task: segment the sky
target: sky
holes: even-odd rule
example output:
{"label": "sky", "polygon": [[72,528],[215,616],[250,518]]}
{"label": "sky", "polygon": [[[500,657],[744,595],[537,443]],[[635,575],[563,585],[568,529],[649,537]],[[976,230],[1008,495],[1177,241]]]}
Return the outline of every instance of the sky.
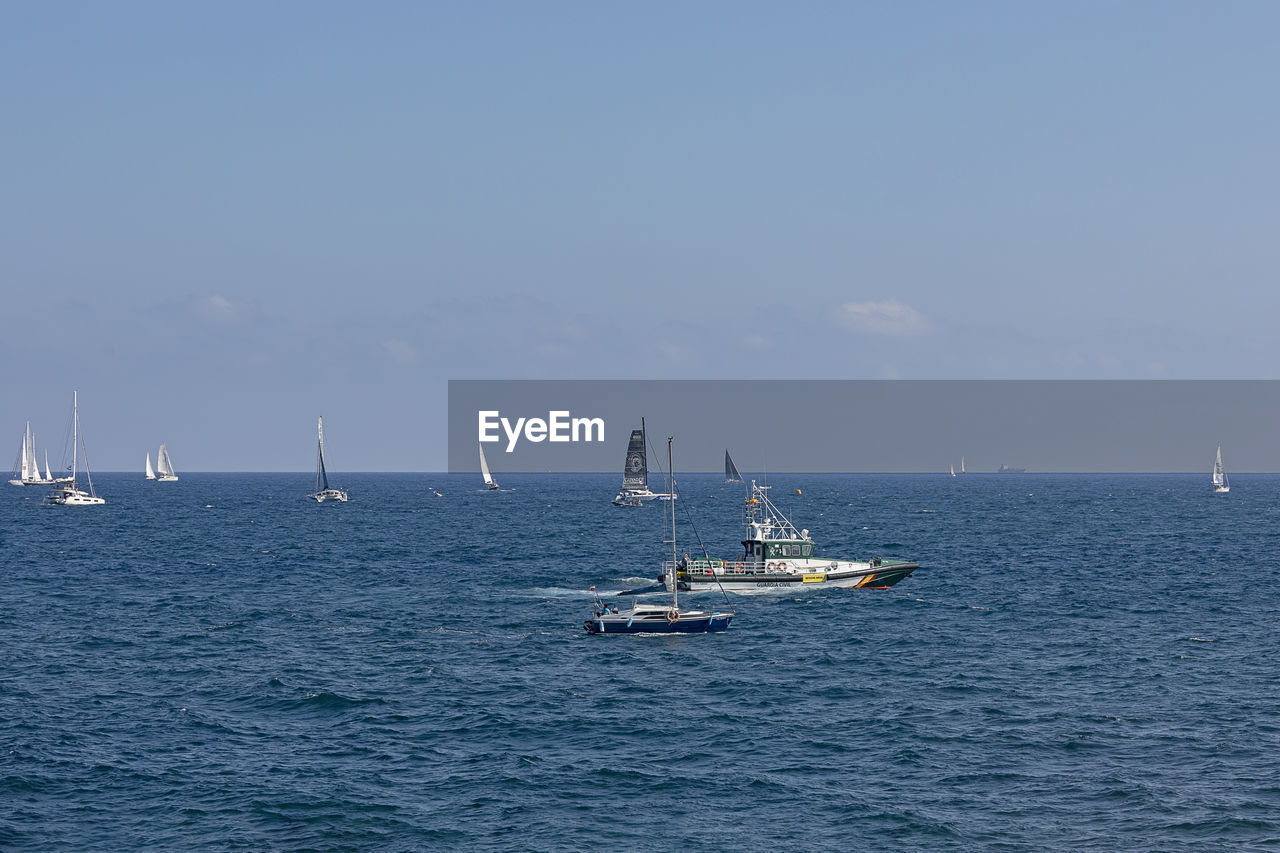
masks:
{"label": "sky", "polygon": [[547,378],[928,379],[1277,379],[1280,246],[1280,125],[1276,3],[658,3],[125,3],[10,4],[0,36],[0,151],[0,275],[4,279],[0,425],[17,447],[26,421],[59,444],[75,388],[95,470],[132,470],[163,440],[180,470],[310,470],[320,414],[334,470],[443,470],[447,464],[447,380]]}

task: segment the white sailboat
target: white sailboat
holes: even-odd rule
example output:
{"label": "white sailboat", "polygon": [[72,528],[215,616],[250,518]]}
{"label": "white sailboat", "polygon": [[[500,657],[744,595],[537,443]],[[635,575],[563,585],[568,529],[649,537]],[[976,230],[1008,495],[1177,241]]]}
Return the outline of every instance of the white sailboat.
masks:
{"label": "white sailboat", "polygon": [[347,491],[330,486],[327,476],[324,457],[323,423],[322,418],[318,418],[318,450],[316,480],[316,492],[308,496],[319,502],[333,501],[344,502],[348,501]]}
{"label": "white sailboat", "polygon": [[1217,450],[1212,476],[1213,491],[1218,494],[1227,493],[1230,491],[1229,481],[1225,472],[1222,461],[1221,446],[1219,443]]}
{"label": "white sailboat", "polygon": [[53,481],[42,478],[36,457],[35,441],[28,421],[22,438],[19,457],[15,462],[14,468],[9,483],[16,486],[35,485],[47,485]]}
{"label": "white sailboat", "polygon": [[479,444],[479,456],[482,476],[487,489],[492,491],[499,490],[499,485],[492,477],[483,449],[483,445]]}
{"label": "white sailboat", "polygon": [[149,450],[146,455],[145,468],[145,473],[144,478],[147,480],[155,480],[156,476],[151,464]]}
{"label": "white sailboat", "polygon": [[954,464],[952,464],[950,468],[950,475],[953,477],[957,476],[954,468]]}
{"label": "white sailboat", "polygon": [[161,444],[158,451],[157,458],[156,480],[159,482],[171,482],[179,479],[174,470],[167,448],[165,444]]}
{"label": "white sailboat", "polygon": [[961,467],[960,473],[964,474],[966,473],[965,468],[965,460],[963,455],[962,454]]}
{"label": "white sailboat", "polygon": [[[70,480],[64,485],[57,486],[44,500],[45,505],[78,506],[105,505],[105,499],[97,496],[93,488],[87,455],[78,432],[78,391],[73,393],[73,438],[72,442],[73,456]],[[77,485],[79,453],[84,453],[84,465],[88,491],[80,490]]]}

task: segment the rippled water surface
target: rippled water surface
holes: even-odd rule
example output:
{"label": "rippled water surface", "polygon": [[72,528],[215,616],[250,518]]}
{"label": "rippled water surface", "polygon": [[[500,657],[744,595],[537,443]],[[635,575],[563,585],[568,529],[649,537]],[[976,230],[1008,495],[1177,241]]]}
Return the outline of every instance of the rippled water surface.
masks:
{"label": "rippled water surface", "polygon": [[[590,585],[618,591],[654,576],[661,556],[661,506],[612,508],[616,476],[504,476],[504,493],[481,493],[474,477],[344,475],[350,504],[312,504],[307,475],[184,475],[178,484],[146,484],[133,474],[95,477],[105,508],[41,508],[42,489],[0,486],[0,849],[482,849],[769,850],[1275,849],[1280,839],[1280,477],[1237,475],[1228,496],[1212,496],[1205,476],[772,476],[776,498],[829,556],[905,555],[923,568],[889,592],[826,590],[733,599],[738,614],[728,634],[675,637],[585,636]],[[686,476],[682,503],[714,557],[738,550],[742,490],[713,477]]]}

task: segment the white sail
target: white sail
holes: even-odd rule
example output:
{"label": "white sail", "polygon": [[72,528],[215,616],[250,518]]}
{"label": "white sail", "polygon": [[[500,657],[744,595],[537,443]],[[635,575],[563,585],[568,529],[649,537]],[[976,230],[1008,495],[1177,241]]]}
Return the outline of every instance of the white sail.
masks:
{"label": "white sail", "polygon": [[150,455],[147,451],[145,466],[145,479],[150,480],[156,479],[156,476],[151,464]]}
{"label": "white sail", "polygon": [[953,477],[957,476],[955,471],[953,463],[950,468],[950,475]]}
{"label": "white sail", "polygon": [[1221,447],[1219,444],[1217,451],[1212,476],[1212,484],[1216,492],[1224,492],[1229,491],[1229,483],[1222,462]]}
{"label": "white sail", "polygon": [[31,479],[30,462],[30,427],[28,422],[26,431],[23,436],[22,443],[19,476],[21,481],[25,483]]}
{"label": "white sail", "polygon": [[173,467],[167,448],[165,444],[161,444],[158,451],[157,458],[157,479],[166,480],[176,480],[178,479]]}
{"label": "white sail", "polygon": [[36,457],[35,441],[28,421],[26,443],[28,458],[25,467],[26,468],[25,477],[29,482],[37,482],[40,478],[40,472]]}
{"label": "white sail", "polygon": [[45,478],[49,483],[53,483],[53,478],[49,464],[47,454],[47,450],[46,448],[45,457]]}
{"label": "white sail", "polygon": [[494,485],[494,481],[491,475],[483,449],[482,443],[479,447],[479,456],[482,476],[486,486],[490,486]]}
{"label": "white sail", "polygon": [[966,473],[965,468],[965,460],[963,456],[962,455],[961,469],[960,473],[962,474]]}

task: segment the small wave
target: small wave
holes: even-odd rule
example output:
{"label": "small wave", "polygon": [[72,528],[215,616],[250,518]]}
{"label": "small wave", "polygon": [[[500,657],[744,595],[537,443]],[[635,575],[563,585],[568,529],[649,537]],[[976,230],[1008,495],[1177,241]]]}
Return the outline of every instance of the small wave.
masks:
{"label": "small wave", "polygon": [[309,692],[304,698],[294,703],[296,707],[312,707],[324,709],[343,709],[369,705],[383,705],[387,703],[385,699],[376,697],[361,699],[327,691]]}
{"label": "small wave", "polygon": [[1189,641],[1196,642],[1210,643],[1214,642],[1214,639],[1198,637],[1192,636],[1194,637],[1188,637]]}

